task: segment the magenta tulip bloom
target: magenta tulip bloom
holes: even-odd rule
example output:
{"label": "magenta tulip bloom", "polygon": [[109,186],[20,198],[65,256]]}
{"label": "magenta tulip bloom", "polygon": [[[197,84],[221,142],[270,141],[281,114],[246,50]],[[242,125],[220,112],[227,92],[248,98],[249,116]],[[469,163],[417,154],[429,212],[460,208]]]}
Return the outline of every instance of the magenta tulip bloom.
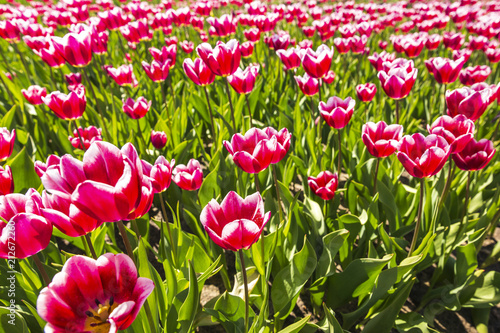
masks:
{"label": "magenta tulip bloom", "polygon": [[203,174],[200,163],[196,159],[192,159],[188,162],[187,166],[182,164],[176,166],[173,172],[173,180],[176,185],[185,190],[192,191],[196,190],[200,188],[203,181]]}
{"label": "magenta tulip bloom", "polygon": [[88,65],[92,60],[91,37],[90,33],[87,31],[82,31],[79,33],[69,33],[62,37],[51,37],[54,46],[58,53],[70,64],[75,67],[84,67]]}
{"label": "magenta tulip bloom", "polygon": [[334,45],[337,50],[337,52],[341,54],[345,54],[349,52],[351,48],[350,38],[342,38],[338,37],[334,39]]}
{"label": "magenta tulip bloom", "polygon": [[460,49],[463,44],[465,40],[464,36],[461,33],[445,32],[443,34],[443,42],[446,48],[453,49],[451,50],[456,50]]}
{"label": "magenta tulip bloom", "polygon": [[464,57],[462,57],[455,61],[445,58],[438,57],[436,58],[431,58],[425,61],[426,66],[429,71],[434,77],[438,83],[443,84],[448,84],[456,81],[461,70],[466,61]]}
{"label": "magenta tulip bloom", "polygon": [[247,94],[251,93],[254,87],[260,66],[251,64],[244,70],[242,70],[239,67],[234,74],[227,77],[228,82],[237,93],[242,94]]}
{"label": "magenta tulip bloom", "polygon": [[204,86],[209,85],[214,82],[215,78],[215,74],[209,69],[202,59],[196,58],[194,62],[189,58],[186,58],[183,63],[183,69],[186,74],[196,85],[200,86]]}
{"label": "magenta tulip bloom", "polygon": [[331,69],[322,79],[324,83],[329,84],[333,83],[336,77],[336,75]]}
{"label": "magenta tulip bloom", "polygon": [[399,148],[399,142],[401,139],[403,131],[403,126],[397,124],[387,125],[383,120],[377,123],[369,122],[363,125],[362,130],[362,139],[369,153],[375,157],[386,157],[391,155]]}
{"label": "magenta tulip bloom", "polygon": [[294,48],[290,48],[287,50],[278,50],[276,53],[280,59],[283,64],[283,67],[285,71],[286,71],[300,67],[301,63],[300,54],[299,55],[299,50]]}
{"label": "magenta tulip bloom", "polygon": [[[86,128],[78,127],[78,133],[76,129],[73,132],[73,136],[69,136],[68,140],[69,139],[73,147],[77,149],[88,149],[93,142],[98,141],[102,141],[101,133],[101,129],[94,126],[90,126]],[[82,147],[81,141],[83,140],[84,147]]]}
{"label": "magenta tulip bloom", "polygon": [[290,147],[291,139],[291,134],[286,127],[278,131],[272,127],[268,127],[263,129],[270,139],[275,135],[277,142],[276,151],[272,159],[271,163],[274,164],[279,163],[284,157],[287,153]]}
{"label": "magenta tulip bloom", "polygon": [[296,82],[303,94],[307,96],[312,96],[318,93],[319,91],[319,80],[310,76],[306,73],[302,76],[294,76]]}
{"label": "magenta tulip bloom", "polygon": [[371,83],[368,83],[364,84],[360,84],[356,86],[356,92],[359,99],[364,102],[368,102],[372,100],[377,92],[377,88],[375,84]]}
{"label": "magenta tulip bloom", "polygon": [[275,136],[269,137],[265,131],[254,127],[247,131],[244,136],[239,133],[234,134],[230,142],[226,141],[222,142],[233,158],[233,162],[244,171],[248,173],[258,173],[266,169],[272,162],[277,149],[277,137]]}
{"label": "magenta tulip bloom", "polygon": [[383,64],[384,69],[380,71],[377,75],[386,94],[391,98],[398,100],[406,97],[410,92],[415,82],[418,71],[413,65],[413,61],[406,61],[402,58],[401,61],[396,60],[391,63],[385,62]]}
{"label": "magenta tulip bloom", "polygon": [[221,247],[228,250],[237,251],[241,249],[247,249],[258,240],[266,224],[270,218],[270,212],[265,213],[264,204],[261,195],[257,192],[243,199],[236,192],[230,191],[226,196],[220,205],[213,198],[203,209],[199,219],[212,240]]}
{"label": "magenta tulip bloom", "polygon": [[332,173],[329,171],[321,171],[316,177],[310,176],[308,178],[308,184],[313,193],[318,196],[324,200],[330,200],[334,198],[335,192],[338,186],[338,173]]}
{"label": "magenta tulip bloom", "polygon": [[147,113],[151,107],[152,101],[148,102],[145,98],[141,96],[134,101],[132,98],[128,98],[126,101],[122,101],[123,105],[122,107],[125,114],[127,114],[130,118],[135,119],[139,119],[144,117]]}
{"label": "magenta tulip bloom", "polygon": [[155,287],[152,280],[142,277],[138,277],[137,270],[131,258],[124,254],[105,253],[96,260],[78,255],[67,260],[61,271],[54,276],[51,283],[41,291],[37,301],[37,311],[41,318],[46,321],[45,332],[68,332],[68,327],[73,332],[115,332],[126,329],[132,324],[144,303]]}
{"label": "magenta tulip bloom", "polygon": [[382,51],[379,55],[376,51],[370,56],[368,56],[368,59],[377,72],[383,70],[383,63],[386,62],[391,62],[395,60],[395,54],[391,53],[387,53],[386,51]]}
{"label": "magenta tulip bloom", "polygon": [[216,75],[226,77],[235,73],[239,66],[240,65],[241,55],[239,48],[239,42],[235,39],[233,39],[226,43],[218,41],[215,48],[212,48],[210,44],[206,43],[200,44],[196,49],[197,53],[211,71]]}
{"label": "magenta tulip bloom", "polygon": [[473,171],[483,169],[489,162],[493,157],[496,151],[492,141],[486,139],[482,139],[477,142],[473,137],[461,152],[451,155],[456,165],[462,170],[469,171]]}
{"label": "magenta tulip bloom", "polygon": [[479,65],[472,67],[468,67],[464,69],[460,72],[459,79],[462,84],[469,86],[480,82],[484,82],[488,77],[491,73],[491,68],[486,65]]}
{"label": "magenta tulip bloom", "polygon": [[52,224],[41,215],[42,200],[38,192],[33,189],[29,189],[25,195],[16,193],[0,196],[0,217],[9,223],[0,222],[0,258],[5,259],[22,259],[34,255],[43,250],[48,246],[52,233]]}
{"label": "magenta tulip bloom", "polygon": [[403,165],[407,172],[411,175],[418,178],[430,177],[438,173],[443,167],[451,152],[449,143],[443,137],[432,134],[426,137],[419,133],[416,134],[404,136],[401,141],[397,156],[399,160]]}
{"label": "magenta tulip bloom", "polygon": [[118,85],[123,86],[128,86],[135,87],[139,84],[133,72],[133,67],[130,63],[129,65],[123,65],[117,68],[114,68],[110,66],[105,68],[108,74]]}
{"label": "magenta tulip bloom", "polygon": [[14,192],[14,183],[12,173],[10,167],[7,165],[4,170],[4,168],[0,166],[0,196],[6,195]]}
{"label": "magenta tulip bloom", "polygon": [[468,87],[464,87],[455,90],[446,92],[446,102],[449,116],[454,117],[459,114],[464,114],[469,120],[476,121],[483,114],[489,104],[490,98],[492,93],[491,89],[485,89],[481,91],[475,91]]}
{"label": "magenta tulip bloom", "polygon": [[148,77],[154,82],[162,82],[166,80],[169,74],[169,68],[170,61],[164,62],[166,63],[161,63],[155,60],[150,64],[145,61],[142,61],[142,66]]}
{"label": "magenta tulip bloom", "polygon": [[177,44],[173,44],[168,46],[163,46],[161,50],[157,49],[153,47],[149,48],[149,51],[153,58],[158,62],[162,64],[169,62],[169,67],[172,68],[175,66],[176,61],[177,49]]}
{"label": "magenta tulip bloom", "polygon": [[473,138],[475,127],[473,121],[461,114],[459,114],[453,118],[449,116],[445,115],[438,118],[433,122],[431,126],[428,126],[428,130],[430,134],[435,134],[444,138],[445,138],[449,145],[451,154],[455,154],[463,150],[469,141]]}
{"label": "magenta tulip bloom", "polygon": [[79,86],[79,87],[72,91],[67,95],[58,91],[53,92],[45,97],[42,98],[43,102],[54,112],[56,116],[64,120],[74,120],[80,118],[83,114],[86,108],[86,100],[85,89],[83,86]]}
{"label": "magenta tulip bloom", "polygon": [[50,42],[48,47],[42,48],[38,50],[33,50],[35,54],[36,54],[48,65],[53,68],[59,68],[65,65],[65,60],[59,53],[55,48],[53,43],[51,42]]}
{"label": "magenta tulip bloom", "polygon": [[39,85],[33,85],[29,87],[27,88],[29,89],[22,89],[21,91],[23,95],[30,104],[34,105],[38,105],[43,104],[43,102],[42,98],[46,96],[47,92],[46,88],[38,86]]}
{"label": "magenta tulip bloom", "polygon": [[340,129],[345,127],[349,122],[353,114],[355,104],[355,100],[350,97],[348,97],[344,100],[338,97],[334,96],[328,99],[327,103],[320,101],[318,108],[322,117],[327,123],[331,127],[336,129]]}
{"label": "magenta tulip bloom", "polygon": [[167,142],[167,136],[165,132],[160,131],[156,131],[152,130],[151,135],[151,142],[153,146],[154,147],[159,150],[164,148]]}
{"label": "magenta tulip bloom", "polygon": [[142,163],[144,174],[150,178],[153,187],[154,193],[159,193],[164,191],[170,186],[172,175],[173,169],[175,164],[175,160],[173,159],[169,163],[163,156],[159,156],[153,165],[143,160]]}
{"label": "magenta tulip bloom", "polygon": [[16,135],[16,131],[14,128],[11,133],[7,128],[4,127],[0,127],[0,162],[5,160],[11,156],[13,151]]}
{"label": "magenta tulip bloom", "polygon": [[307,74],[312,77],[318,79],[324,77],[330,69],[331,64],[334,52],[332,47],[329,47],[323,44],[314,51],[310,48],[305,50],[301,52],[301,58],[303,67]]}

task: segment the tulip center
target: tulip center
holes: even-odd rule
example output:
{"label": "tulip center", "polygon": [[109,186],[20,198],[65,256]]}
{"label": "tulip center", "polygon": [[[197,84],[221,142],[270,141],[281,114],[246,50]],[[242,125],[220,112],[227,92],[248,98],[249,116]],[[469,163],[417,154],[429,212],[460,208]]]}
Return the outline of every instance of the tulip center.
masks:
{"label": "tulip center", "polygon": [[90,332],[99,333],[109,333],[111,325],[108,321],[109,316],[118,305],[119,304],[115,303],[112,296],[105,304],[100,303],[97,299],[95,301],[98,308],[90,308],[86,312],[87,318],[85,322],[85,330]]}

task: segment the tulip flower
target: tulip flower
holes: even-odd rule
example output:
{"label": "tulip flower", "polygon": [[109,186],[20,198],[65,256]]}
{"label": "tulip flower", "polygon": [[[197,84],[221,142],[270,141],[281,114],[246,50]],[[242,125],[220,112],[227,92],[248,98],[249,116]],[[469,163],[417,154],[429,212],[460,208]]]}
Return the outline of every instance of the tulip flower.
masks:
{"label": "tulip flower", "polygon": [[408,38],[403,41],[402,44],[403,49],[407,57],[412,58],[418,57],[425,45],[425,41],[423,39],[419,38],[418,39]]}
{"label": "tulip flower", "polygon": [[301,61],[300,57],[299,50],[295,48],[290,48],[287,50],[278,50],[276,53],[280,59],[283,64],[283,67],[285,71],[286,71],[300,67]]}
{"label": "tulip flower", "polygon": [[[64,76],[69,87],[70,86],[77,86],[81,84],[82,82],[82,77],[81,73],[71,73]],[[70,90],[72,90],[71,88]]]}
{"label": "tulip flower", "polygon": [[248,41],[247,41],[240,44],[240,52],[242,57],[245,58],[250,58],[253,53],[254,49],[254,45],[252,42]]}
{"label": "tulip flower", "polygon": [[207,18],[206,21],[215,29],[217,36],[222,37],[226,37],[235,33],[237,25],[237,20],[234,19],[232,15],[223,14],[220,18],[212,17]]}
{"label": "tulip flower", "polygon": [[487,57],[489,62],[493,63],[497,63],[500,62],[500,49],[498,48],[496,49],[486,49],[484,52]]}
{"label": "tulip flower", "polygon": [[[359,36],[355,36],[349,37],[349,43],[351,51],[355,54],[361,54],[365,52],[365,48],[368,40],[368,36],[364,35],[360,37]],[[369,50],[368,48],[368,52],[369,54]]]}
{"label": "tulip flower", "polygon": [[169,46],[173,45],[178,43],[178,38],[175,36],[170,36],[172,37],[168,37],[164,39],[166,45]]}
{"label": "tulip flower", "polygon": [[284,157],[287,153],[290,147],[291,139],[291,133],[289,133],[287,128],[284,128],[278,131],[272,127],[268,127],[263,129],[269,138],[276,137],[277,142],[276,151],[272,159],[271,164],[275,164],[280,162]]}
{"label": "tulip flower", "polygon": [[0,166],[0,196],[3,196],[14,192],[14,183],[12,173],[10,168],[8,165],[4,168]]}
{"label": "tulip flower", "polygon": [[213,198],[203,209],[200,216],[200,221],[212,240],[221,247],[228,250],[237,251],[241,249],[247,249],[258,240],[270,218],[270,212],[265,213],[264,204],[261,195],[257,192],[245,198],[241,198],[236,192],[230,191],[223,200],[220,206]]}
{"label": "tulip flower", "polygon": [[162,131],[156,131],[152,130],[151,135],[151,142],[153,146],[154,147],[159,150],[163,149],[165,147],[167,140],[167,135]]}
{"label": "tulip flower", "polygon": [[348,38],[342,38],[338,37],[334,39],[334,45],[337,50],[337,52],[341,54],[345,54],[349,52],[351,48],[350,39]]}
{"label": "tulip flower", "polygon": [[485,81],[491,73],[491,68],[486,65],[480,65],[472,67],[468,67],[464,69],[460,72],[459,78],[460,82],[464,85],[468,85],[469,86],[473,84]]}
{"label": "tulip flower", "polygon": [[[86,128],[78,127],[78,131],[75,129],[73,132],[73,136],[69,136],[69,141],[70,139],[71,144],[74,148],[83,150],[87,150],[93,142],[98,141],[102,141],[101,133],[101,129],[99,129],[94,126],[90,126]],[[84,145],[82,148],[82,140]]]}
{"label": "tulip flower", "polygon": [[398,100],[406,97],[410,92],[415,82],[418,71],[413,65],[413,61],[407,61],[401,58],[401,61],[396,60],[391,63],[385,62],[383,64],[383,70],[379,71],[378,75],[377,75],[386,94],[391,98]]}
{"label": "tulip flower", "polygon": [[280,35],[278,34],[274,34],[270,39],[270,43],[271,47],[270,48],[276,50],[274,51],[282,50],[286,50],[288,47],[290,43],[290,36],[287,34]]}
{"label": "tulip flower", "polygon": [[315,78],[311,77],[306,73],[301,77],[302,76],[294,76],[296,82],[302,92],[307,96],[312,96],[318,93],[319,91],[319,80]]}
{"label": "tulip flower", "polygon": [[54,276],[51,283],[41,291],[37,301],[37,311],[41,318],[47,322],[45,332],[64,332],[70,327],[73,332],[115,332],[126,329],[132,324],[146,300],[154,288],[154,282],[148,278],[139,277],[133,260],[125,254],[118,254],[106,253],[98,258],[97,260],[79,255],[74,256],[67,260],[61,271]]}
{"label": "tulip flower", "polygon": [[417,133],[410,136],[408,135],[402,138],[398,151],[397,156],[399,160],[403,165],[407,172],[411,175],[418,178],[423,178],[430,177],[438,173],[443,167],[451,152],[450,146],[447,141],[443,137],[433,134],[426,137],[419,133]]}
{"label": "tulip flower", "polygon": [[97,13],[98,16],[104,24],[106,28],[112,31],[116,31],[121,27],[127,24],[131,20],[123,11],[120,7],[114,7],[113,9],[106,11]]}
{"label": "tulip flower", "polygon": [[169,68],[170,60],[166,60],[168,61],[164,63],[161,63],[155,60],[152,60],[154,61],[150,64],[145,61],[142,61],[142,66],[148,77],[154,82],[162,82],[166,80],[168,76],[169,72]]}
{"label": "tulip flower", "polygon": [[33,50],[35,54],[36,54],[48,65],[53,68],[59,68],[65,65],[65,60],[59,52],[55,49],[54,45],[51,41],[48,48],[42,48],[38,50]]}
{"label": "tulip flower", "polygon": [[123,110],[130,118],[134,119],[138,119],[142,118],[146,115],[150,108],[152,103],[151,101],[148,102],[143,96],[139,97],[134,101],[132,98],[128,98],[126,101],[122,101],[123,103]]}
{"label": "tulip flower", "polygon": [[159,193],[163,192],[170,186],[172,175],[173,169],[175,164],[175,160],[173,159],[169,163],[163,156],[159,156],[153,165],[152,165],[145,161],[142,161],[142,165],[144,174],[150,178],[153,187],[154,193]]}
{"label": "tulip flower", "polygon": [[463,44],[465,40],[464,36],[460,33],[444,32],[443,35],[443,42],[446,48],[453,49],[451,50],[456,50],[460,49]]}
{"label": "tulip flower", "polygon": [[62,37],[52,37],[51,39],[54,47],[60,55],[64,58],[66,62],[75,67],[85,67],[92,61],[91,38],[89,31],[82,31],[79,33],[69,33]]}
{"label": "tulip flower", "polygon": [[336,75],[331,69],[323,78],[322,80],[327,84],[332,84],[335,79]]}
{"label": "tulip flower", "polygon": [[105,68],[108,74],[118,85],[123,86],[128,86],[135,87],[139,84],[133,72],[133,67],[130,63],[129,65],[123,65],[117,68],[114,68],[110,66]]}
{"label": "tulip flower", "polygon": [[33,85],[29,87],[27,88],[29,89],[22,89],[21,91],[23,95],[30,104],[34,105],[38,105],[43,104],[43,102],[42,98],[46,96],[47,94],[46,88],[38,86],[39,85]]}
{"label": "tulip flower", "polygon": [[278,137],[275,136],[269,137],[265,131],[254,127],[249,130],[243,136],[239,133],[234,134],[231,139],[231,142],[223,141],[224,145],[233,158],[233,162],[244,171],[248,173],[258,173],[266,169],[272,162],[276,155]]}
{"label": "tulip flower", "polygon": [[186,58],[183,63],[183,69],[186,74],[196,85],[200,86],[204,86],[209,85],[215,81],[215,75],[209,68],[202,59],[196,58],[194,62],[189,58]]}
{"label": "tulip flower", "polygon": [[450,154],[456,154],[463,150],[469,141],[473,138],[475,127],[473,121],[461,114],[452,117],[445,115],[438,118],[433,122],[431,126],[428,126],[428,132],[445,138],[450,146]]}
{"label": "tulip flower", "polygon": [[23,259],[31,256],[45,249],[49,244],[52,233],[52,224],[41,215],[42,200],[38,192],[33,189],[29,189],[25,195],[16,193],[0,196],[0,217],[8,223],[0,222],[0,258],[5,259],[13,259],[11,258]]}
{"label": "tulip flower", "polygon": [[453,60],[457,60],[463,57],[465,58],[465,62],[467,62],[470,58],[472,54],[472,51],[468,49],[459,49],[461,50],[456,50],[452,52],[452,56]]}
{"label": "tulip flower", "polygon": [[227,77],[229,83],[237,93],[242,94],[249,94],[253,90],[260,66],[251,64],[244,70],[242,70],[239,67],[234,74]]}
{"label": "tulip flower", "polygon": [[331,64],[334,52],[332,48],[323,44],[316,49],[316,52],[311,49],[307,49],[301,52],[301,59],[303,67],[307,74],[312,77],[319,79],[325,76],[330,69]]}
{"label": "tulip flower", "polygon": [[480,83],[476,83],[469,87],[474,91],[479,92],[480,92],[486,89],[490,89],[490,93],[489,104],[493,103],[498,97],[498,93],[500,88],[500,84],[494,84],[490,85],[484,82],[478,82]]}
{"label": "tulip flower", "polygon": [[372,83],[368,83],[364,84],[360,84],[356,86],[356,92],[359,99],[364,102],[368,102],[372,100],[374,97],[377,91],[376,85]]}
{"label": "tulip flower", "polygon": [[329,171],[321,171],[316,177],[310,176],[308,178],[308,184],[313,193],[318,196],[324,200],[329,200],[333,199],[338,186],[338,173],[333,173]]}
{"label": "tulip flower", "polygon": [[260,40],[260,30],[256,28],[252,28],[250,29],[244,30],[244,36],[251,42],[256,42]]}
{"label": "tulip flower", "polygon": [[362,140],[370,154],[377,158],[390,156],[399,148],[399,142],[401,139],[403,131],[403,126],[397,124],[387,125],[383,120],[377,123],[369,122],[363,125],[362,130]]}
{"label": "tulip flower", "polygon": [[120,27],[120,31],[125,39],[130,43],[138,43],[142,41],[148,41],[152,39],[153,35],[153,31],[149,27],[147,21],[142,19],[136,21],[128,23],[127,25]]}
{"label": "tulip flower", "polygon": [[177,48],[177,44],[173,44],[169,46],[163,46],[161,50],[157,49],[153,47],[149,48],[149,51],[152,56],[157,62],[161,63],[165,63],[169,61],[169,65],[171,69],[172,68],[174,67],[176,62]]}
{"label": "tulip flower", "polygon": [[6,40],[7,42],[12,43],[16,43],[20,41],[20,29],[17,25],[16,21],[14,20],[2,20],[4,21],[0,21],[0,37]]}
{"label": "tulip flower", "polygon": [[479,92],[467,87],[463,87],[455,90],[446,92],[446,103],[448,110],[448,116],[454,117],[459,114],[464,114],[469,120],[476,121],[483,114],[489,104],[490,98],[492,92],[491,89],[485,89]]}
{"label": "tulip flower", "polygon": [[456,81],[461,70],[466,61],[464,57],[462,57],[455,61],[445,58],[438,57],[436,58],[431,58],[425,61],[426,66],[429,71],[429,73],[433,75],[437,82],[441,84],[448,84]]}
{"label": "tulip flower", "polygon": [[334,96],[328,99],[327,103],[322,102],[321,100],[318,107],[321,115],[330,127],[337,129],[344,128],[349,122],[353,114],[355,104],[355,100],[350,97],[348,97],[344,100],[338,97]]}
{"label": "tulip flower", "polygon": [[239,66],[241,58],[241,54],[239,48],[239,42],[235,39],[233,39],[226,43],[218,41],[215,48],[212,48],[210,44],[206,43],[200,44],[196,49],[197,53],[211,71],[216,75],[226,77],[235,73]]}
{"label": "tulip flower", "polygon": [[370,57],[369,55],[368,59],[377,72],[383,70],[383,63],[387,61],[387,62],[391,62],[395,60],[395,54],[391,53],[388,53],[384,51],[379,54],[375,51]]}
{"label": "tulip flower", "polygon": [[194,43],[191,41],[182,41],[184,42],[180,42],[179,44],[181,48],[185,53],[190,54],[194,49]]}
{"label": "tulip flower", "polygon": [[467,144],[462,151],[452,155],[453,160],[459,169],[469,171],[481,170],[489,163],[495,154],[496,150],[492,141],[486,139],[482,139],[477,142],[473,137]]}
{"label": "tulip flower", "polygon": [[79,86],[79,87],[72,91],[67,95],[58,91],[53,92],[45,97],[42,98],[43,102],[54,112],[56,116],[64,120],[74,120],[80,118],[83,114],[86,108],[86,102],[85,89],[83,86]]}
{"label": "tulip flower", "polygon": [[443,39],[441,35],[437,34],[431,34],[433,35],[428,35],[425,42],[425,47],[429,50],[433,50],[437,49],[439,45]]}
{"label": "tulip flower", "polygon": [[479,50],[483,49],[483,48],[488,40],[489,39],[484,36],[474,36],[470,35],[469,38],[469,48],[472,50]]}
{"label": "tulip flower", "polygon": [[173,180],[176,185],[185,190],[194,191],[200,188],[203,181],[203,174],[199,161],[192,159],[188,162],[187,166],[182,164],[176,166],[173,172]]}

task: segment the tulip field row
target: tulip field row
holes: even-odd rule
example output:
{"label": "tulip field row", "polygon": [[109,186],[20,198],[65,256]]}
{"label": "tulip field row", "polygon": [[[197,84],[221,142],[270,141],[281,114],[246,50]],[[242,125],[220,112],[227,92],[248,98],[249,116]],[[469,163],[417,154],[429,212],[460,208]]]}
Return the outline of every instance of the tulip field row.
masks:
{"label": "tulip field row", "polygon": [[500,164],[497,151],[500,140],[500,2],[469,0],[454,2],[425,1],[369,2],[210,0],[162,1],[61,0],[23,1],[0,3],[0,332],[155,332],[289,332],[494,332],[500,330],[500,240],[497,229],[500,217]]}

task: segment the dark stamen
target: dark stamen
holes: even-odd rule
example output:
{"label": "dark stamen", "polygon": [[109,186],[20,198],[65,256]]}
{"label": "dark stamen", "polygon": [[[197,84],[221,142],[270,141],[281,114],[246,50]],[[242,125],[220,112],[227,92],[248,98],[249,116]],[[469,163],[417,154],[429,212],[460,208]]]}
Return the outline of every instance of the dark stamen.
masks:
{"label": "dark stamen", "polygon": [[93,317],[93,316],[92,312],[88,311],[86,311],[85,314],[89,317]]}
{"label": "dark stamen", "polygon": [[98,306],[102,304],[101,303],[98,299],[95,299],[96,306],[97,304]]}
{"label": "dark stamen", "polygon": [[114,303],[114,298],[115,297],[111,296],[109,301],[109,305],[112,306]]}

